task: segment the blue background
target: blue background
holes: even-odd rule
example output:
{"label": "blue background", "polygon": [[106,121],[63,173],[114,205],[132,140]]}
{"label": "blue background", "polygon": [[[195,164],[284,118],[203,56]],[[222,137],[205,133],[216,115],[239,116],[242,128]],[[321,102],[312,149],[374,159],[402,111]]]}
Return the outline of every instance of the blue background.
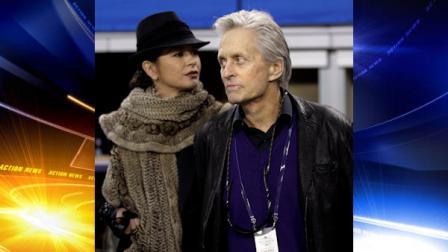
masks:
{"label": "blue background", "polygon": [[[93,6],[89,0],[73,1],[56,1],[44,0],[38,1],[19,0],[15,1],[3,1],[0,10],[0,58],[0,85],[11,85],[11,77],[16,77],[21,80],[25,80],[29,85],[45,92],[63,96],[70,94],[90,103],[94,102],[93,92],[89,90],[92,86],[95,76]],[[12,63],[23,71],[13,70],[7,62]],[[31,75],[35,78],[27,78]]]}
{"label": "blue background", "polygon": [[94,15],[93,2],[89,0],[67,1],[59,1],[43,0],[37,1],[23,0],[3,1],[0,10],[0,101],[23,111],[57,124],[89,135],[93,135],[94,123],[94,114],[73,104],[67,100],[66,95],[70,94],[92,106],[95,102],[94,82],[95,78],[94,28]]}
{"label": "blue background", "polygon": [[[448,1],[430,0],[397,1],[360,0],[354,2],[354,80],[354,124],[355,128],[354,147],[354,163],[355,167],[354,184],[354,215],[441,230],[448,232],[448,77]],[[448,249],[448,241],[444,240],[444,246]]]}
{"label": "blue background", "polygon": [[235,1],[223,0],[210,1],[206,0],[171,0],[167,1],[147,0],[96,0],[95,5],[96,31],[134,31],[139,20],[147,15],[162,11],[173,10],[192,28],[210,28],[215,20],[219,17],[241,9],[256,9],[268,11],[280,25],[286,26],[291,25],[300,25],[351,24],[353,7],[352,1],[348,0],[244,0]]}

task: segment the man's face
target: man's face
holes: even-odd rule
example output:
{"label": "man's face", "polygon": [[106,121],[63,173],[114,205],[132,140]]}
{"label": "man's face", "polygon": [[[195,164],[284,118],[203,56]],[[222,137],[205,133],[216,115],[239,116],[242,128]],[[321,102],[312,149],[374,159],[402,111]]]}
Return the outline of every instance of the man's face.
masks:
{"label": "man's face", "polygon": [[255,32],[244,28],[235,28],[224,33],[222,37],[218,54],[218,60],[221,67],[220,71],[221,77],[224,83],[227,96],[230,103],[237,104],[244,104],[255,100],[264,94],[269,84],[269,74],[270,64],[264,58],[257,47],[257,36]]}

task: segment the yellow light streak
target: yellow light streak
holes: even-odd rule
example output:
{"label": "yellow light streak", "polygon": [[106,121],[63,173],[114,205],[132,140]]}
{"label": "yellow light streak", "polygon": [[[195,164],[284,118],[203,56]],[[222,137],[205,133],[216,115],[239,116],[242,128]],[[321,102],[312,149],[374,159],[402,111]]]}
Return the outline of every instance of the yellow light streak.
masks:
{"label": "yellow light streak", "polygon": [[92,112],[95,112],[95,108],[91,106],[86,103],[85,103],[78,99],[73,96],[69,95],[67,95],[67,98],[74,103]]}

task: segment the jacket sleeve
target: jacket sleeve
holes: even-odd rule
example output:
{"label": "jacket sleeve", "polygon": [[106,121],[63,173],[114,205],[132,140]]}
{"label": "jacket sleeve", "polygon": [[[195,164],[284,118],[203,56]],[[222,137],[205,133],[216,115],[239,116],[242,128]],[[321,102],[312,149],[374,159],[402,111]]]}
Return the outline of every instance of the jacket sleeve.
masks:
{"label": "jacket sleeve", "polygon": [[353,137],[352,124],[345,124],[342,130],[341,134],[342,134],[338,150],[339,150],[340,163],[342,167],[342,171],[345,179],[344,183],[347,184],[349,197],[353,197],[353,161],[352,157]]}
{"label": "jacket sleeve", "polygon": [[334,133],[337,135],[336,140],[336,153],[342,178],[342,182],[343,190],[346,194],[345,197],[349,198],[349,202],[352,202],[353,192],[353,171],[352,148],[353,144],[352,141],[352,137],[353,133],[352,124],[341,112],[334,111],[336,123],[335,124],[337,130],[338,131]]}
{"label": "jacket sleeve", "polygon": [[352,148],[352,125],[347,121],[342,121],[338,134],[337,151],[340,175],[341,180],[339,185],[341,194],[339,199],[341,203],[341,212],[339,216],[339,236],[338,240],[341,251],[353,251],[353,185],[353,175]]}
{"label": "jacket sleeve", "polygon": [[341,187],[342,185],[344,192],[346,192],[344,196],[349,198],[351,202],[353,191],[353,181],[352,176],[353,172],[352,151],[352,145],[353,147],[352,138],[353,132],[352,128],[352,124],[345,116],[345,115],[331,107],[327,107],[329,110],[328,118],[330,126],[333,129],[332,138],[335,139],[333,142],[334,149],[333,154],[338,163],[340,172],[340,176],[342,179]]}

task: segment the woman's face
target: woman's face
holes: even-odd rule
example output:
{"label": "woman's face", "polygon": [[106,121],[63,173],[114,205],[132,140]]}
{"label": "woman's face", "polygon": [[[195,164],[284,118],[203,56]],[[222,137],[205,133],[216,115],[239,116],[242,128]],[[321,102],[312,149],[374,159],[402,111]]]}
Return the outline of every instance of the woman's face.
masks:
{"label": "woman's face", "polygon": [[192,90],[199,84],[199,80],[201,65],[197,50],[191,46],[185,46],[183,47],[167,49],[162,53],[153,64],[153,72],[156,76],[155,80],[156,89],[158,94],[163,97],[172,97],[177,95],[182,91]]}

